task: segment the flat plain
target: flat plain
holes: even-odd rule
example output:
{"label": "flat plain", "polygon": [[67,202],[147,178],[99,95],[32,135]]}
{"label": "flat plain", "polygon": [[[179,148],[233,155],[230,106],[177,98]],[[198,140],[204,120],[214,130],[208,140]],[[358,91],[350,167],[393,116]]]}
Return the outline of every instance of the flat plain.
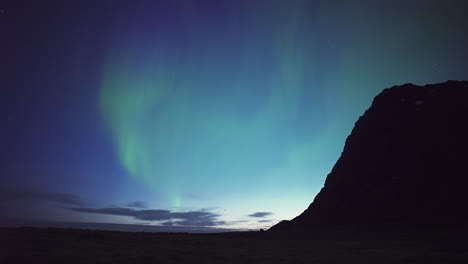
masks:
{"label": "flat plain", "polygon": [[439,228],[358,228],[335,228],[337,227],[279,234],[267,232],[242,232],[207,234],[125,232],[88,230],[78,229],[35,228],[8,228],[0,229],[0,263],[361,263],[425,263],[468,263],[468,231],[462,227]]}

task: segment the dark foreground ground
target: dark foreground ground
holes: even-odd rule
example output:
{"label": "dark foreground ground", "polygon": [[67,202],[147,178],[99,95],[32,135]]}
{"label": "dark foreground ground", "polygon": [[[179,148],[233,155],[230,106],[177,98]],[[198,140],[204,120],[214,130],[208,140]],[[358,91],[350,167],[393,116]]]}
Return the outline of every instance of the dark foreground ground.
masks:
{"label": "dark foreground ground", "polygon": [[458,227],[442,228],[356,228],[338,228],[318,229],[307,232],[280,234],[272,234],[268,232],[231,233],[215,234],[146,233],[80,230],[76,229],[50,229],[30,228],[0,229],[0,263],[157,263],[361,263],[468,263],[468,233],[466,229]]}

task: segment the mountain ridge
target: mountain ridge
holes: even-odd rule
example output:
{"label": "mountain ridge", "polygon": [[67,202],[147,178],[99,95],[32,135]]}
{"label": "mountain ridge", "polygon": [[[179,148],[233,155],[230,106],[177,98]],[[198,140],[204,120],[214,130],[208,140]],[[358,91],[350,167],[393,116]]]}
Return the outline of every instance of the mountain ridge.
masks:
{"label": "mountain ridge", "polygon": [[319,225],[340,224],[407,223],[412,222],[421,223],[467,221],[464,205],[468,202],[468,168],[466,159],[468,147],[468,126],[464,124],[468,115],[468,81],[448,81],[447,82],[422,86],[406,84],[385,89],[375,97],[370,107],[356,122],[351,134],[347,137],[343,151],[326,180],[324,186],[307,209],[297,217],[289,221],[282,221],[269,230],[287,230],[293,228],[301,229]]}

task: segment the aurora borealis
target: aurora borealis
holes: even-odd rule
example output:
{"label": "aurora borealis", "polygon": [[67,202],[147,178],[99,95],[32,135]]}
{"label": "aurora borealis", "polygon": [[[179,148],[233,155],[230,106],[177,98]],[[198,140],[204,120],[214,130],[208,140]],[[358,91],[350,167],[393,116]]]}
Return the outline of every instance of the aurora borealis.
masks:
{"label": "aurora borealis", "polygon": [[7,29],[6,58],[10,65],[3,76],[8,97],[1,109],[7,123],[4,162],[1,183],[3,188],[35,191],[11,192],[2,204],[9,217],[28,218],[29,212],[46,211],[47,215],[35,215],[43,220],[116,223],[194,225],[210,227],[257,229],[296,216],[305,209],[322,186],[325,178],[338,158],[355,121],[370,105],[374,96],[387,87],[410,82],[420,84],[440,82],[450,79],[468,79],[468,23],[463,13],[464,1],[290,1],[243,0],[236,1],[180,0],[176,1],[112,1],[68,3],[50,0],[49,5],[13,4],[3,6],[1,19]]}
{"label": "aurora borealis", "polygon": [[[294,9],[284,15],[279,15],[281,9],[271,11],[267,23],[283,25],[283,29],[278,26],[244,29],[254,21],[240,21],[234,18],[221,19],[226,26],[213,32],[205,30],[212,21],[199,21],[194,25],[190,22],[202,19],[203,9],[194,11],[190,14],[180,14],[183,10],[181,6],[168,21],[156,19],[153,23],[181,24],[171,28],[171,32],[144,33],[145,38],[132,38],[129,43],[113,52],[104,70],[100,96],[101,113],[109,125],[120,161],[130,175],[170,197],[172,206],[183,206],[182,194],[189,192],[203,193],[207,185],[220,195],[228,188],[242,192],[253,191],[268,185],[275,171],[284,169],[288,162],[309,162],[310,150],[304,150],[304,142],[314,143],[317,139],[309,136],[314,131],[299,131],[298,124],[308,122],[306,116],[299,116],[299,108],[308,108],[303,97],[306,78],[303,68],[308,58],[299,53],[310,42],[300,43],[296,35],[299,10]],[[181,37],[193,45],[187,47],[176,45]],[[178,32],[177,36],[172,36],[172,31]],[[223,8],[221,12],[232,12]]]}

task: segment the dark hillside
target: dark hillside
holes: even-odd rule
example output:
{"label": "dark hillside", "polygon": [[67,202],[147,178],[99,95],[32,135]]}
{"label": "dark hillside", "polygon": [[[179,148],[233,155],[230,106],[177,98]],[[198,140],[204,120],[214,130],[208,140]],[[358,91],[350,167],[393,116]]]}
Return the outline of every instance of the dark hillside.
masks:
{"label": "dark hillside", "polygon": [[468,186],[468,81],[449,81],[444,83],[421,86],[407,84],[386,89],[376,96],[370,108],[360,117],[345,144],[344,150],[327,178],[324,186],[307,210],[291,221],[283,221],[270,230],[286,230],[291,227],[300,229],[326,224],[344,224],[415,223],[421,224],[436,223],[462,224],[467,222]]}

